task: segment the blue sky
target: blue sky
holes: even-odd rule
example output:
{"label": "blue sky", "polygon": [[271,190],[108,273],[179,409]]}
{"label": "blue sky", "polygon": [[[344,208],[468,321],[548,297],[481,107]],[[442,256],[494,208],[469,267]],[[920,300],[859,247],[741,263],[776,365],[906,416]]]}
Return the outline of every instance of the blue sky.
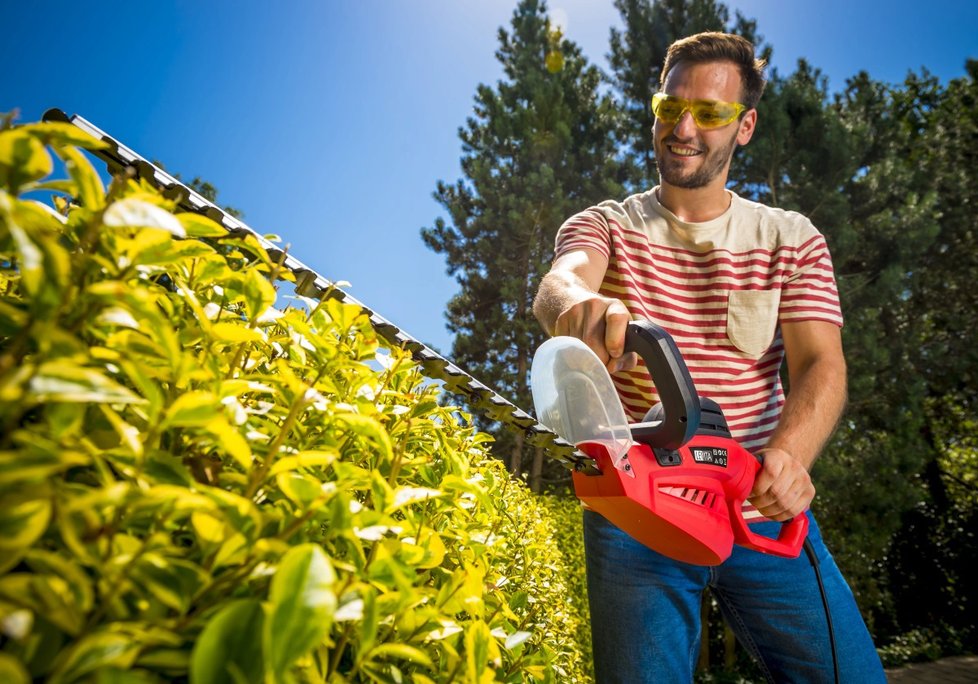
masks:
{"label": "blue sky", "polygon": [[[0,93],[0,112],[20,108],[22,121],[37,120],[49,106],[81,115],[147,158],[155,158],[187,179],[200,175],[220,189],[220,201],[245,211],[245,221],[259,232],[280,234],[297,257],[330,279],[350,281],[350,293],[416,337],[447,353],[451,343],[442,312],[456,288],[440,256],[424,248],[418,231],[445,213],[431,197],[437,181],[460,178],[458,130],[470,113],[477,84],[494,84],[502,74],[495,56],[498,28],[508,23],[517,0],[335,0],[98,2],[52,0],[42,3],[7,3],[0,55],[5,72]],[[944,81],[963,75],[965,59],[978,56],[978,1],[840,0],[731,0],[725,4],[758,21],[759,32],[774,48],[773,66],[788,74],[801,56],[828,75],[830,88],[838,89],[860,69],[882,81],[901,82],[909,71],[925,67]],[[611,0],[550,0],[550,10],[591,60],[605,69],[610,27],[621,24]]]}

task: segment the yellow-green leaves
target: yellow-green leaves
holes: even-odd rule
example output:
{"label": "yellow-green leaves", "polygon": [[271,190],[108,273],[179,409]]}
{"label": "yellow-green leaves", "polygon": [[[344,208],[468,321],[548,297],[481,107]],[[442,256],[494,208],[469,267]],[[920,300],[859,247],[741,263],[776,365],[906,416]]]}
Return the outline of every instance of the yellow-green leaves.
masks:
{"label": "yellow-green leaves", "polygon": [[112,228],[153,228],[160,229],[176,237],[185,237],[186,233],[181,222],[172,214],[156,205],[136,197],[130,197],[113,202],[105,211],[103,217],[103,224]]}
{"label": "yellow-green leaves", "polygon": [[11,241],[11,250],[7,256],[16,267],[16,276],[29,298],[25,303],[30,311],[38,318],[44,318],[62,302],[69,271],[69,254],[57,239],[60,225],[50,214],[34,203],[20,201],[0,189],[0,245]]}
{"label": "yellow-green leaves", "polygon": [[30,675],[19,659],[5,653],[0,653],[0,680],[9,684],[30,684],[31,680]]}
{"label": "yellow-green leaves", "polygon": [[276,295],[275,290],[265,277],[255,268],[246,270],[242,282],[242,293],[244,297],[245,309],[245,314],[249,320],[255,320],[265,312],[275,301]]}
{"label": "yellow-green leaves", "polygon": [[45,492],[33,489],[16,493],[8,493],[0,509],[0,558],[0,567],[8,565],[11,560],[20,557],[46,530],[52,514],[52,504]]}
{"label": "yellow-green leaves", "polygon": [[[574,625],[549,528],[527,492],[485,453],[486,438],[463,424],[403,349],[383,349],[361,307],[340,301],[280,297],[279,288],[290,281],[253,236],[227,235],[219,224],[198,214],[172,214],[173,205],[144,182],[117,177],[106,192],[99,175],[76,144],[90,149],[96,142],[64,125],[37,125],[0,133],[0,522],[0,680],[50,679],[52,681],[334,682],[579,681]],[[71,196],[52,212],[15,194],[42,187]],[[44,181],[51,159],[45,143],[63,160],[70,178]]]}
{"label": "yellow-green leaves", "polygon": [[84,636],[63,653],[58,666],[49,681],[53,684],[64,684],[80,681],[96,672],[112,669],[125,671],[130,668],[138,655],[139,647],[128,635],[106,631]]}
{"label": "yellow-green leaves", "polygon": [[206,425],[220,414],[221,406],[219,399],[212,392],[200,391],[191,391],[182,394],[172,403],[166,413],[164,420],[164,426],[175,427],[201,427]]}
{"label": "yellow-green leaves", "polygon": [[0,131],[0,185],[10,193],[16,193],[25,184],[45,177],[53,171],[53,162],[43,143],[35,136],[21,129]]}
{"label": "yellow-green leaves", "polygon": [[191,684],[240,684],[244,682],[258,684],[265,681],[263,651],[261,644],[264,621],[264,614],[261,604],[255,600],[244,599],[228,603],[210,619],[194,646],[190,670]]}
{"label": "yellow-green leaves", "polygon": [[101,180],[91,163],[83,153],[74,147],[61,147],[56,150],[58,155],[64,162],[66,168],[75,184],[77,198],[84,207],[93,210],[99,210],[105,206],[105,190]]}
{"label": "yellow-green leaves", "polygon": [[130,404],[135,403],[145,403],[143,399],[105,375],[102,371],[73,364],[66,360],[45,362],[34,371],[29,382],[25,398],[32,403],[61,402]]}
{"label": "yellow-green leaves", "polygon": [[38,122],[20,126],[16,130],[29,134],[46,144],[53,144],[59,147],[69,146],[92,150],[107,148],[107,144],[94,138],[89,134],[74,125],[62,122]]}
{"label": "yellow-green leaves", "polygon": [[329,633],[337,603],[334,588],[336,576],[330,561],[321,548],[313,543],[291,548],[282,559],[271,585],[265,635],[270,670],[279,681],[293,662],[322,642]]}

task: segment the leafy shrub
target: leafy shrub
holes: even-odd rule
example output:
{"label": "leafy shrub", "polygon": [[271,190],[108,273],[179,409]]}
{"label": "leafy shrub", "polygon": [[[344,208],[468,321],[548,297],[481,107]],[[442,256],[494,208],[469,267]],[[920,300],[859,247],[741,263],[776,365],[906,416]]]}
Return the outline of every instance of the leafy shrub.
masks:
{"label": "leafy shrub", "polygon": [[895,638],[885,646],[878,649],[884,667],[896,667],[915,662],[930,662],[946,656],[957,655],[966,652],[963,643],[962,634],[950,627],[939,625],[937,627],[912,630]]}
{"label": "leafy shrub", "polygon": [[[0,578],[0,681],[253,682],[326,681],[583,681],[579,610],[565,579],[583,574],[581,565],[568,572],[544,507],[486,453],[486,439],[439,402],[439,392],[402,350],[382,348],[362,310],[329,297],[315,302],[295,296],[284,307],[276,286],[290,279],[251,236],[232,236],[200,215],[179,213],[146,183],[116,177],[107,190],[79,148],[98,144],[65,124],[34,124],[0,132]],[[55,211],[22,197],[39,190],[68,194]],[[49,147],[64,163],[70,179],[44,182],[53,167]]]}
{"label": "leafy shrub", "polygon": [[580,648],[586,675],[593,679],[593,662],[591,648],[591,633],[588,606],[582,510],[578,499],[567,495],[546,495],[538,498],[547,511],[547,516],[553,523],[552,539],[561,552],[565,566],[569,569],[566,582],[568,594],[565,600],[569,610],[573,612],[577,619],[578,630],[576,640]]}

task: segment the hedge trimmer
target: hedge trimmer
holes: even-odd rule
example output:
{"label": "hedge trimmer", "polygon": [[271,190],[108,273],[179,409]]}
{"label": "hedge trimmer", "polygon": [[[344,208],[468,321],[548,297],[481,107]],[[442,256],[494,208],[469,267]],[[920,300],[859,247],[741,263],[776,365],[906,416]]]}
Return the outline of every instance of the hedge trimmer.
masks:
{"label": "hedge trimmer", "polygon": [[531,372],[534,403],[541,421],[594,458],[601,472],[597,475],[573,473],[574,490],[583,503],[643,544],[673,559],[700,565],[719,565],[731,554],[733,543],[758,551],[785,557],[798,557],[808,531],[808,517],[801,514],[783,526],[776,540],[751,532],[743,516],[743,506],[762,463],[732,438],[721,409],[713,400],[699,398],[687,368],[671,336],[665,330],[647,321],[629,322],[625,339],[625,351],[638,352],[649,369],[661,402],[650,409],[645,422],[629,424],[609,374],[595,353],[576,337],[555,337],[542,344],[535,355]]}

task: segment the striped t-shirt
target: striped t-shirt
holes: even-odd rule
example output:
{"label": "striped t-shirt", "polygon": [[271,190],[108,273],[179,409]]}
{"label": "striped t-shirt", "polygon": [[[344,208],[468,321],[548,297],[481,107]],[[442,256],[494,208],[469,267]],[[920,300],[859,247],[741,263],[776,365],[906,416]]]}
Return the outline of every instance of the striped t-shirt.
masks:
{"label": "striped t-shirt", "polygon": [[[744,199],[731,192],[731,206],[718,218],[702,223],[685,223],[658,202],[654,189],[619,202],[607,201],[567,219],[556,236],[556,257],[579,248],[594,249],[610,259],[599,294],[622,300],[634,318],[651,320],[671,333],[688,367],[698,393],[720,404],[734,438],[750,451],[764,446],[776,427],[784,400],[779,374],[784,354],[779,323],[817,320],[842,325],[842,315],[830,255],[823,237],[801,214],[768,207]],[[658,400],[647,371],[641,363],[636,370],[615,374],[614,380],[631,421],[639,421]]]}

